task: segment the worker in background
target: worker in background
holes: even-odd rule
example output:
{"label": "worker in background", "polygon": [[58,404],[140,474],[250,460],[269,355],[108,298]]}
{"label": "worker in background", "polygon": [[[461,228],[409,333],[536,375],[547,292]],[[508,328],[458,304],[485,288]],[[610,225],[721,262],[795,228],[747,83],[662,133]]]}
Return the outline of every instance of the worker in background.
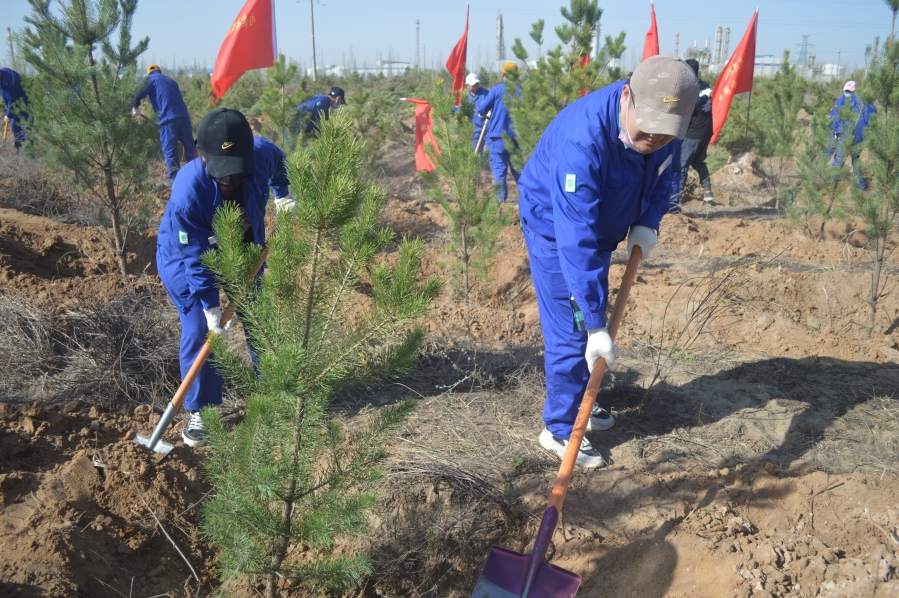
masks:
{"label": "worker in background", "polygon": [[[489,163],[494,179],[494,184],[498,186],[498,198],[501,203],[506,200],[508,192],[506,179],[509,170],[517,183],[520,174],[511,166],[510,157],[503,138],[503,133],[509,136],[516,148],[518,147],[513,128],[513,123],[506,104],[508,97],[505,87],[505,81],[509,75],[517,75],[519,67],[513,62],[509,61],[503,65],[502,81],[490,89],[477,106],[477,110],[482,118],[486,119],[485,143],[489,153]],[[520,89],[516,89],[516,95],[520,95]]]}
{"label": "worker in background", "polygon": [[481,132],[484,124],[484,118],[479,112],[479,105],[481,100],[488,95],[488,90],[480,85],[480,81],[478,75],[474,73],[469,73],[466,78],[465,83],[469,94],[468,99],[474,104],[474,112],[471,121],[474,126],[472,141],[472,151],[478,151],[477,146],[481,136]]}
{"label": "worker in background", "polygon": [[[197,144],[200,156],[183,167],[175,183],[159,228],[157,252],[157,264],[160,278],[179,314],[181,325],[180,363],[182,378],[186,375],[210,333],[227,334],[220,326],[222,311],[215,276],[201,263],[201,255],[214,244],[212,224],[215,211],[228,202],[240,208],[245,218],[245,242],[261,245],[265,242],[265,214],[270,188],[274,188],[276,209],[292,209],[296,204],[288,188],[284,153],[268,139],[253,136],[251,128],[243,114],[235,110],[220,109],[207,114],[199,124]],[[197,447],[207,444],[199,411],[205,406],[222,404],[223,379],[207,360],[186,396],[184,407],[191,415],[182,433],[183,440],[188,446]]]}
{"label": "worker in background", "polygon": [[31,117],[25,108],[30,102],[21,83],[21,75],[10,68],[1,68],[0,73],[0,93],[5,105],[4,126],[10,128],[13,134],[15,147],[18,151],[26,141],[26,134],[22,124],[31,122]]}
{"label": "worker in background", "polygon": [[188,163],[196,157],[196,149],[190,116],[177,82],[163,74],[159,66],[152,63],[147,69],[147,85],[136,97],[132,113],[137,117],[141,101],[147,97],[155,113],[157,114],[161,146],[167,169],[166,185],[171,187],[181,165],[181,160],[178,149],[179,140],[184,149],[184,162]]}
{"label": "worker in background", "polygon": [[698,80],[699,86],[699,95],[695,104],[688,128],[680,150],[680,161],[675,155],[675,163],[679,169],[679,176],[675,177],[676,191],[676,197],[678,204],[686,186],[689,169],[694,168],[698,175],[704,191],[703,199],[706,203],[714,200],[711,185],[709,169],[706,164],[707,149],[713,133],[713,125],[711,109],[711,89],[706,82],[698,79],[699,71],[699,63],[694,59],[689,59],[685,61],[693,70]]}
{"label": "worker in background", "polygon": [[[594,362],[602,356],[611,371],[615,366],[617,349],[607,329],[606,316],[611,252],[627,237],[628,255],[637,244],[647,259],[658,240],[659,223],[670,207],[671,177],[678,173],[669,143],[685,136],[699,91],[697,78],[688,64],[672,56],[654,56],[642,62],[627,81],[616,82],[566,106],[547,127],[525,167],[519,181],[521,226],[528,250],[531,273],[536,292],[545,347],[546,398],[543,413],[545,427],[538,440],[543,447],[563,456]],[[584,437],[576,462],[578,466],[590,468],[605,464],[602,457]],[[614,426],[614,417],[596,404],[586,430],[604,430]]]}
{"label": "worker in background", "polygon": [[[876,113],[875,106],[860,102],[855,94],[856,88],[856,82],[852,80],[845,82],[843,93],[835,102],[830,114],[831,126],[834,133],[834,140],[830,152],[834,154],[833,167],[842,167],[844,160],[844,147],[849,149],[852,167],[861,190],[866,190],[867,186],[862,171],[860,157],[860,151],[857,147],[863,140],[871,115]],[[853,134],[852,140],[842,139],[842,134]]]}
{"label": "worker in background", "polygon": [[327,95],[318,95],[314,96],[302,104],[298,107],[300,123],[304,123],[303,128],[304,132],[311,133],[318,130],[318,123],[323,117],[327,122],[331,110],[335,110],[345,104],[345,93],[343,89],[337,86],[333,86]]}

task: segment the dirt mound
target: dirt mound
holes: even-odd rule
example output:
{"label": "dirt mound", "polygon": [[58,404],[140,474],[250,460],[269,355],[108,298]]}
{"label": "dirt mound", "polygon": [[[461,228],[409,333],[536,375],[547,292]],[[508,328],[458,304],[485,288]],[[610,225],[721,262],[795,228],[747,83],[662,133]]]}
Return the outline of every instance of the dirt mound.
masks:
{"label": "dirt mound", "polygon": [[[135,430],[147,434],[158,419],[146,405],[129,415],[127,411],[109,413],[72,403],[62,407],[13,407],[0,403],[0,453],[3,466],[0,476],[0,550],[5,554],[0,585],[6,595],[29,596],[61,596],[194,595],[199,585],[188,567],[165,537],[150,510],[193,566],[208,591],[213,568],[208,547],[199,539],[197,503],[210,489],[200,475],[201,452],[178,448],[164,460],[129,441]],[[165,436],[174,443],[180,433],[180,423]]]}
{"label": "dirt mound", "polygon": [[107,238],[109,229],[65,224],[46,218],[0,208],[0,286],[5,293],[43,300],[56,311],[75,308],[83,304],[90,306],[113,298],[128,289],[141,290],[148,284],[155,284],[155,233],[143,236],[132,235],[127,256],[129,271],[134,273],[123,277],[118,272],[117,262]]}

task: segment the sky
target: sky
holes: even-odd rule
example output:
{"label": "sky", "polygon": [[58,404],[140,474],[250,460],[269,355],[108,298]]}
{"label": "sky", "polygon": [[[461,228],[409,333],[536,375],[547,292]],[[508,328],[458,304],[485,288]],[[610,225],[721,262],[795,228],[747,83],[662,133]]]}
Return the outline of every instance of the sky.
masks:
{"label": "sky", "polygon": [[[892,15],[883,0],[657,0],[655,5],[662,54],[674,53],[675,32],[680,32],[679,53],[695,43],[703,48],[707,39],[714,49],[716,26],[731,27],[730,53],[735,49],[755,9],[759,8],[757,55],[781,55],[786,48],[797,56],[804,33],[819,64],[837,62],[851,69],[864,66],[864,50],[879,34],[881,41],[889,35]],[[420,23],[421,62],[425,68],[436,68],[443,63],[465,28],[465,0],[313,0],[317,65],[372,63],[380,58],[414,62],[416,51],[416,20]],[[134,21],[133,38],[150,37],[149,49],[140,61],[144,64],[155,62],[167,67],[197,65],[213,68],[220,44],[245,0],[140,0]],[[511,45],[519,36],[534,59],[538,49],[528,36],[533,21],[545,19],[543,51],[560,43],[553,29],[563,22],[559,9],[564,0],[489,0],[471,3],[468,60],[470,70],[494,62],[497,14],[502,12],[507,57],[512,58]],[[642,55],[643,40],[651,22],[649,0],[627,2],[600,0],[602,36],[627,32],[624,67],[632,67]],[[305,67],[311,67],[310,0],[275,0],[279,50]],[[31,12],[27,0],[0,0],[0,26],[18,30],[24,26],[23,17]],[[0,64],[9,60],[7,51],[0,53]]]}

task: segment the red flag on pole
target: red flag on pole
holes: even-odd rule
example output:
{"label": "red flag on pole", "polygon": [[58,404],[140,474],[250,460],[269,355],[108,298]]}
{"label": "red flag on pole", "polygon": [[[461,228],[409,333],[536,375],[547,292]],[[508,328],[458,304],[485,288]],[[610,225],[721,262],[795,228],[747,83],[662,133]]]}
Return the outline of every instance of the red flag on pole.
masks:
{"label": "red flag on pole", "polygon": [[247,70],[271,67],[277,57],[274,0],[247,0],[228,32],[219,52],[211,79],[213,87],[213,96],[220,100],[226,92]]}
{"label": "red flag on pole", "polygon": [[712,93],[713,134],[711,142],[715,142],[726,120],[734,94],[752,91],[754,70],[757,22],[758,10],[756,10],[744,35],[732,56],[716,83]]}
{"label": "red flag on pole", "polygon": [[415,111],[415,150],[416,166],[417,170],[433,171],[435,167],[431,161],[425,149],[425,143],[429,143],[433,144],[435,153],[439,154],[440,151],[432,132],[432,125],[431,108],[428,101],[409,98],[402,98],[404,100],[416,104]]}
{"label": "red flag on pole", "polygon": [[651,26],[646,35],[642,60],[645,60],[650,57],[659,55],[659,39],[655,12],[654,9],[654,3],[651,1]]}
{"label": "red flag on pole", "polygon": [[467,44],[469,13],[470,5],[467,6],[466,13],[466,22],[464,32],[462,36],[450,54],[446,64],[446,68],[453,77],[452,90],[455,95],[457,106],[461,104],[461,92],[464,88],[466,57],[467,59]]}

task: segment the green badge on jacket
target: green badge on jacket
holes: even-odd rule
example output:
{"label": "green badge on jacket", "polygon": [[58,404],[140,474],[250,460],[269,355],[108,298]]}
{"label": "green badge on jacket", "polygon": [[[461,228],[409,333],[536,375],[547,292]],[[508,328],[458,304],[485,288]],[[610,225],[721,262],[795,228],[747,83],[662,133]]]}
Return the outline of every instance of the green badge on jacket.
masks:
{"label": "green badge on jacket", "polygon": [[188,234],[184,231],[179,231],[179,240],[181,244],[188,244]]}
{"label": "green badge on jacket", "polygon": [[565,179],[565,192],[572,193],[576,191],[576,175],[568,173]]}

